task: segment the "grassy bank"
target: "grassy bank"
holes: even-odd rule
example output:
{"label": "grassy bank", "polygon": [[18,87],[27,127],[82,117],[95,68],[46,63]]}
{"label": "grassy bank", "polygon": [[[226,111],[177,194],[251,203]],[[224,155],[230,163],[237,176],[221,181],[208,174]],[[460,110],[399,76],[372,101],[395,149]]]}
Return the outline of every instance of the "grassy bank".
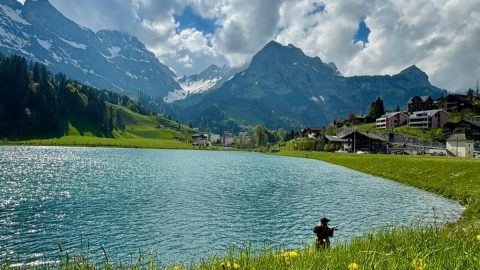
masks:
{"label": "grassy bank", "polygon": [[[145,258],[139,262],[126,267],[113,263],[100,264],[101,268],[151,268],[174,269],[335,269],[480,269],[480,160],[452,158],[405,156],[337,154],[288,151],[281,151],[279,155],[317,159],[340,165],[374,175],[387,178],[433,192],[458,201],[464,205],[467,210],[459,222],[442,227],[434,227],[398,228],[374,233],[354,239],[348,243],[338,245],[327,250],[318,252],[309,246],[293,251],[267,250],[260,251],[242,250],[232,252],[225,258],[208,258],[200,263],[184,265],[165,265],[154,259]],[[83,257],[70,257],[70,260],[64,260],[60,268],[92,269],[94,264]]]}
{"label": "grassy bank", "polygon": [[30,145],[53,146],[74,146],[97,147],[111,147],[134,148],[170,149],[191,149],[193,148],[191,144],[178,141],[171,139],[159,139],[137,138],[126,139],[120,138],[106,138],[87,136],[65,136],[60,138],[44,139],[38,139],[22,141],[3,141],[2,144],[7,145]]}
{"label": "grassy bank", "polygon": [[149,148],[164,149],[193,149],[192,145],[186,142],[191,139],[191,134],[195,133],[195,131],[184,125],[179,124],[162,116],[147,116],[138,114],[120,106],[112,105],[114,112],[120,116],[122,120],[123,129],[114,129],[110,137],[102,136],[102,132],[98,130],[90,123],[77,119],[73,119],[67,124],[64,136],[60,137],[23,140],[6,140],[0,141],[0,144],[13,145],[37,145],[60,146],[76,146],[99,147]]}

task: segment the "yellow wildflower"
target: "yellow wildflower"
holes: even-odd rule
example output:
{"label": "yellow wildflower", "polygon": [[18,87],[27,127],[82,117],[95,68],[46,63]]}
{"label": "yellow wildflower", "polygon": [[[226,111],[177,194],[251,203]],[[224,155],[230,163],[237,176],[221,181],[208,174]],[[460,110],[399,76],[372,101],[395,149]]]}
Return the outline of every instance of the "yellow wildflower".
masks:
{"label": "yellow wildflower", "polygon": [[357,263],[353,262],[349,264],[348,267],[349,270],[357,270],[359,269],[359,265]]}
{"label": "yellow wildflower", "polygon": [[425,270],[426,264],[427,263],[424,263],[422,259],[414,259],[412,263],[412,264],[415,269],[416,270]]}
{"label": "yellow wildflower", "polygon": [[174,265],[173,270],[180,270],[180,267],[179,266],[175,266]]}
{"label": "yellow wildflower", "polygon": [[234,263],[233,266],[234,269],[240,269],[240,265],[238,263]]}
{"label": "yellow wildflower", "polygon": [[293,257],[291,258],[296,257],[298,256],[298,252],[294,250],[292,251],[291,251],[288,253],[289,257]]}
{"label": "yellow wildflower", "polygon": [[480,234],[476,236],[476,240],[479,241],[480,241]]}

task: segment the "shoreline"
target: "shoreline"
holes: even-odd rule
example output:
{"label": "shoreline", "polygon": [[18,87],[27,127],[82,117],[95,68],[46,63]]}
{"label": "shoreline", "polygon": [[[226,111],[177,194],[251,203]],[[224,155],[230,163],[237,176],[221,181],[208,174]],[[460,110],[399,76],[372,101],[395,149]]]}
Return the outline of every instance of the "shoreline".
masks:
{"label": "shoreline", "polygon": [[[479,202],[473,196],[460,196],[449,192],[436,186],[430,182],[433,185],[421,184],[414,180],[410,180],[400,177],[388,177],[388,173],[376,173],[373,169],[364,167],[362,169],[362,164],[356,165],[351,161],[358,159],[371,158],[384,160],[389,158],[402,157],[410,157],[413,159],[435,159],[439,161],[470,162],[478,166],[475,170],[480,174],[480,160],[472,159],[467,159],[448,157],[409,156],[376,155],[367,155],[345,154],[319,152],[315,152],[282,150],[274,155],[302,158],[317,160],[337,165],[374,176],[383,178],[392,181],[410,186],[456,201],[466,208],[459,221],[461,221],[465,218],[464,216],[470,206]],[[480,211],[477,218],[480,222]],[[383,167],[380,162],[373,166],[379,165]]]}
{"label": "shoreline", "polygon": [[[263,269],[277,269],[286,263],[294,269],[310,268],[320,262],[328,265],[327,269],[345,269],[349,262],[358,262],[365,269],[375,268],[380,269],[411,269],[412,262],[418,258],[427,261],[428,269],[450,269],[459,265],[466,255],[473,254],[474,258],[480,255],[480,240],[475,240],[475,235],[480,234],[480,160],[442,157],[376,155],[362,155],[282,150],[278,153],[268,153],[279,156],[315,159],[420,189],[460,203],[465,209],[458,220],[440,227],[403,227],[389,231],[372,232],[317,254],[308,246],[298,250],[299,259],[279,260],[277,250],[262,251],[236,250],[224,257],[201,258],[201,263],[194,264],[180,263],[180,269],[221,269],[221,263],[237,262],[244,267],[240,269]],[[470,258],[468,263],[459,269],[473,269],[480,266],[480,262]],[[0,145],[15,146],[28,146],[32,144],[1,144]],[[172,269],[173,265],[164,268],[162,262],[157,262],[161,269]],[[35,146],[68,146],[66,145],[31,145]],[[96,147],[119,148],[114,146],[92,146]],[[114,261],[109,267],[117,268]],[[370,256],[370,252],[381,255]],[[160,149],[156,148],[141,147],[145,149]],[[60,269],[64,269],[65,265],[61,264]],[[89,147],[89,145],[80,145],[80,147]],[[220,150],[218,149],[199,149],[203,150]],[[386,257],[380,254],[391,254]],[[456,251],[452,252],[454,246]]]}

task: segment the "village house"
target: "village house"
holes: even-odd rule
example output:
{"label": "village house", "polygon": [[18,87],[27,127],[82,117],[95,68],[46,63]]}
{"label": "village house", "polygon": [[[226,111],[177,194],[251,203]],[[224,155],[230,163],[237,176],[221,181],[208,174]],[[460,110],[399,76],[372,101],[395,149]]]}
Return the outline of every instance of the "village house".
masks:
{"label": "village house", "polygon": [[409,127],[414,128],[422,128],[426,129],[431,128],[439,128],[444,126],[448,121],[448,114],[445,110],[441,109],[436,110],[418,111],[414,112],[409,116],[408,123]]}
{"label": "village house", "polygon": [[445,97],[440,98],[437,100],[437,104],[438,108],[444,109],[447,112],[460,112],[466,109],[474,110],[473,109],[473,104],[470,103],[467,99],[466,95],[456,94],[450,94]]}
{"label": "village house", "polygon": [[209,135],[208,133],[208,141],[213,145],[220,144],[221,142],[221,136],[217,134],[210,133]]}
{"label": "village house", "polygon": [[409,99],[407,103],[408,107],[408,112],[412,112],[429,110],[433,109],[433,99],[429,96],[414,96]]}
{"label": "village house", "polygon": [[376,119],[376,128],[383,128],[398,127],[403,125],[407,123],[408,119],[408,115],[403,112],[390,112],[392,113],[387,113]]}
{"label": "village house", "polygon": [[208,138],[208,134],[196,134],[192,135],[192,145],[195,146],[206,146],[210,145],[209,141],[206,139]]}
{"label": "village house", "polygon": [[345,123],[345,120],[340,119],[336,119],[333,121],[333,125],[338,128],[342,127]]}
{"label": "village house", "polygon": [[370,132],[354,131],[342,137],[345,141],[344,144],[344,148],[346,151],[353,152],[362,151],[372,153],[384,153],[386,152],[388,140],[387,139]]}
{"label": "village house", "polygon": [[232,146],[234,144],[235,140],[235,139],[232,133],[228,132],[224,132],[224,134],[222,140],[222,144],[227,147]]}
{"label": "village house", "polygon": [[321,128],[317,128],[310,127],[303,129],[301,132],[301,137],[312,139],[316,139],[320,137],[323,131]]}
{"label": "village house", "polygon": [[449,152],[453,155],[457,157],[474,157],[474,143],[472,140],[468,140],[465,135],[466,134],[454,134],[446,140],[446,147]]}
{"label": "village house", "polygon": [[346,143],[349,141],[346,139],[344,139],[340,137],[336,136],[325,135],[323,138],[324,138],[324,143],[326,144],[330,144],[335,146],[335,150],[341,150],[343,147],[344,143]]}
{"label": "village house", "polygon": [[252,142],[251,137],[248,132],[244,131],[242,132],[240,132],[239,135],[238,146],[241,148],[248,148],[252,146]]}
{"label": "village house", "polygon": [[350,114],[348,121],[352,124],[359,125],[357,124],[362,124],[366,123],[366,116],[362,115],[355,114],[351,115]]}
{"label": "village house", "polygon": [[446,126],[452,134],[463,133],[465,133],[467,137],[471,139],[476,141],[480,141],[480,121],[476,121],[463,119],[462,120],[456,123],[449,123]]}

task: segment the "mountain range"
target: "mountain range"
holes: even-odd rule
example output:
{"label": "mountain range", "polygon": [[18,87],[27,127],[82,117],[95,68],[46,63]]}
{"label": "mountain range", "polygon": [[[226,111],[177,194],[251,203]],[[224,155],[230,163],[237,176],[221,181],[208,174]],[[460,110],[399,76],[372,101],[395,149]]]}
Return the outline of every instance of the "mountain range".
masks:
{"label": "mountain range", "polygon": [[398,105],[405,107],[408,99],[415,95],[429,95],[436,99],[446,92],[430,84],[427,74],[413,65],[394,75],[344,77],[334,63],[324,63],[320,58],[307,56],[298,48],[292,45],[284,46],[274,41],[268,43],[253,57],[247,66],[235,69],[213,65],[198,74],[180,77],[162,63],[135,37],[117,31],[103,30],[95,32],[78,25],[61,14],[46,0],[27,0],[23,5],[15,0],[0,0],[0,53],[9,55],[16,54],[44,64],[53,72],[62,72],[83,83],[96,87],[134,95],[140,91],[143,98],[150,96],[155,106],[151,107],[202,129],[220,132],[260,124],[272,129],[283,128],[300,128],[306,126],[323,126],[338,117],[345,117],[349,112],[366,113],[371,103],[378,97],[382,98],[387,109]]}
{"label": "mountain range", "polygon": [[[367,113],[371,102],[380,96],[383,100],[386,108],[394,108],[398,105],[406,108],[406,103],[411,96],[418,95],[429,95],[435,98],[440,96],[446,92],[430,84],[427,74],[414,65],[407,68],[396,75],[368,76],[360,76],[346,77],[339,72],[334,63],[323,63],[320,58],[307,56],[298,48],[292,45],[284,46],[272,40],[253,57],[248,68],[239,73],[216,89],[176,102],[176,105],[183,108],[178,116],[181,120],[190,121],[195,125],[204,128],[213,127],[229,119],[233,119],[241,126],[262,124],[272,129],[281,128],[300,128],[306,126],[322,126],[339,117],[346,117],[350,112],[359,113]],[[219,119],[220,114],[225,119]]]}

